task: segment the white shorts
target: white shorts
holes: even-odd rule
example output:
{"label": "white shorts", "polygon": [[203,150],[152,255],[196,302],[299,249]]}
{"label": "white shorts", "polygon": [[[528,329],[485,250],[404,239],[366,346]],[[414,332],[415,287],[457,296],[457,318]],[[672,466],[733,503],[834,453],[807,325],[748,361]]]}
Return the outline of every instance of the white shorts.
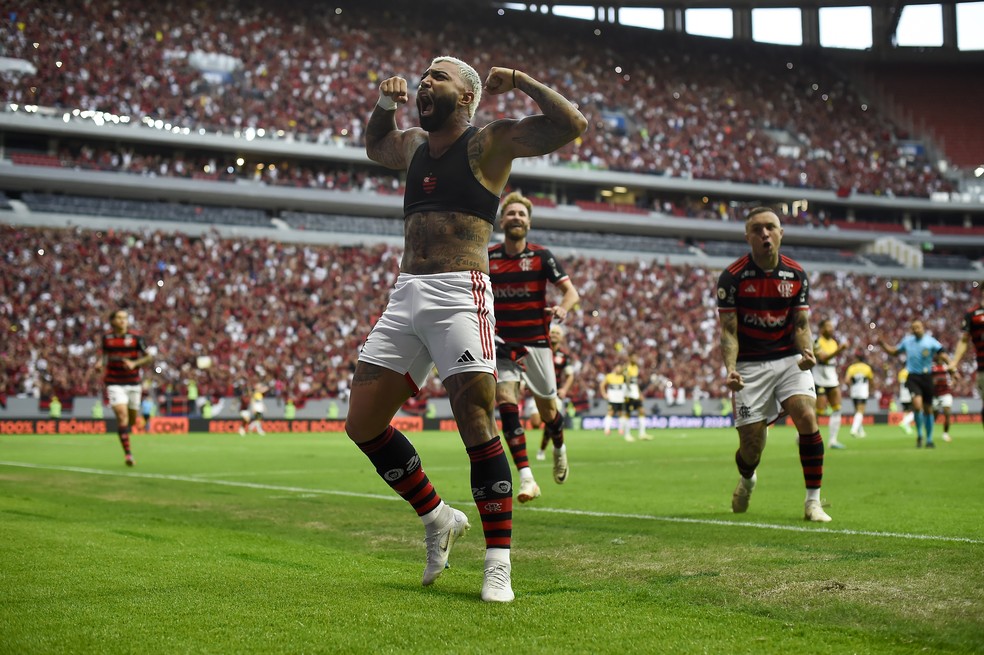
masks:
{"label": "white shorts", "polygon": [[616,404],[623,405],[626,401],[626,394],[624,390],[617,391],[613,391],[609,390],[606,394],[606,399],[609,404]]}
{"label": "white shorts", "polygon": [[141,388],[139,384],[134,385],[107,385],[107,392],[108,402],[111,407],[125,404],[130,410],[139,410],[141,401]]}
{"label": "white shorts", "polygon": [[817,364],[811,369],[811,373],[817,388],[823,388],[826,390],[834,389],[839,387],[839,383],[835,366]]}
{"label": "white shorts", "polygon": [[245,409],[240,411],[240,416],[244,422],[250,422],[252,419],[252,415],[249,409]]}
{"label": "white shorts", "polygon": [[534,396],[527,396],[523,408],[523,416],[529,417],[540,412],[536,404]]}
{"label": "white shorts", "polygon": [[734,394],[735,426],[773,420],[780,414],[782,402],[795,395],[803,395],[816,398],[813,377],[810,372],[799,369],[798,364],[801,357],[799,354],[776,360],[760,362],[738,362],[737,370],[745,382],[744,388]]}
{"label": "white shorts", "polygon": [[851,385],[850,390],[850,396],[852,400],[859,401],[867,401],[870,396],[870,387],[867,383],[863,385]]}
{"label": "white shorts", "polygon": [[385,310],[370,332],[359,356],[359,360],[395,371],[406,376],[415,394],[426,380],[435,365],[442,381],[454,374],[471,371],[481,371],[496,375],[495,347],[493,338],[495,325],[493,310],[494,299],[488,274],[475,271],[465,271],[424,275],[400,274],[392,291]]}
{"label": "white shorts", "polygon": [[509,360],[502,360],[497,362],[498,372],[498,380],[502,382],[514,382],[525,381],[527,387],[532,394],[541,398],[553,398],[557,396],[556,374],[553,364],[553,353],[549,347],[528,347],[528,352],[519,363]]}
{"label": "white shorts", "polygon": [[900,403],[912,403],[912,396],[911,392],[908,387],[903,384],[900,388],[899,395],[899,399],[898,399]]}
{"label": "white shorts", "polygon": [[940,411],[944,409],[951,409],[953,405],[953,394],[946,394],[941,396],[935,396],[933,399],[932,406],[934,411]]}

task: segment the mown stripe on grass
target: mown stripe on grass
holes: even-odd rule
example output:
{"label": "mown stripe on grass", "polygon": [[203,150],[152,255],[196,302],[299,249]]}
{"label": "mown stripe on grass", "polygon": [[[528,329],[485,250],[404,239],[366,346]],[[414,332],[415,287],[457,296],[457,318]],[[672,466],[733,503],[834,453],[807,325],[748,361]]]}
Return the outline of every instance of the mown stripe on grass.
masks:
{"label": "mown stripe on grass", "polygon": [[[798,526],[713,519],[657,516],[653,515],[542,507],[525,507],[524,511],[604,518],[621,518],[648,521],[702,525],[742,527],[782,531],[819,533],[916,540],[951,542],[974,544],[984,544],[984,540],[951,536],[841,529],[811,526]],[[59,471],[96,475],[164,480],[241,488],[309,494],[341,496],[392,501],[403,500],[397,496],[337,490],[317,489],[226,480],[206,479],[197,477],[137,472],[127,472],[67,466],[43,465],[22,462],[0,461],[0,466]]]}

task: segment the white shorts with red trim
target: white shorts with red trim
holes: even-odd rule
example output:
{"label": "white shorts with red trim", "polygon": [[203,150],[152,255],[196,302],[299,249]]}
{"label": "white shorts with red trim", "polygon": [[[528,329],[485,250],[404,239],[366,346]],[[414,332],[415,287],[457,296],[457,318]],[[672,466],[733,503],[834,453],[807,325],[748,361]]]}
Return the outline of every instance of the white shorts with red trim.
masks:
{"label": "white shorts with red trim", "polygon": [[744,388],[734,394],[735,425],[739,426],[764,421],[773,421],[782,412],[781,403],[795,395],[805,395],[816,399],[813,375],[809,371],[802,371],[797,365],[801,357],[799,354],[776,360],[757,362],[738,362],[737,370],[745,382]]}
{"label": "white shorts with red trim", "polygon": [[132,410],[139,410],[141,399],[141,388],[139,384],[131,385],[111,385],[107,385],[107,394],[108,404],[112,407],[120,405],[125,405]]}
{"label": "white shorts with red trim", "polygon": [[369,334],[358,359],[404,374],[417,392],[435,365],[441,381],[459,372],[481,371],[496,375],[496,359],[494,341],[495,320],[493,312],[494,299],[488,274],[476,271],[466,271],[423,275],[400,274],[390,296],[387,307]]}

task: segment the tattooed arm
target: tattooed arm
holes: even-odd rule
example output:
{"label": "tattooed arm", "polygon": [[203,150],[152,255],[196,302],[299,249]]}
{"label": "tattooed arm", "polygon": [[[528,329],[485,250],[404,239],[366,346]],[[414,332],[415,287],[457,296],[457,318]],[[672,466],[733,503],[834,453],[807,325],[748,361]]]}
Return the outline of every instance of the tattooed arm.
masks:
{"label": "tattooed arm", "polygon": [[737,372],[737,359],[739,350],[738,335],[738,321],[736,312],[722,312],[720,316],[721,331],[720,336],[720,346],[726,373],[725,384],[733,391],[740,391],[744,385],[743,377]]}
{"label": "tattooed arm", "polygon": [[473,153],[482,180],[490,190],[503,187],[511,169],[511,161],[520,157],[531,157],[551,153],[580,136],[587,127],[587,120],[573,104],[559,93],[521,71],[508,68],[493,67],[485,83],[485,92],[489,95],[498,95],[515,89],[524,92],[535,102],[542,113],[520,119],[503,119],[492,122],[482,130],[481,138],[476,140],[480,149]]}
{"label": "tattooed arm", "polygon": [[370,159],[389,168],[403,170],[408,168],[414,152],[419,145],[426,140],[426,133],[419,127],[402,130],[398,129],[395,116],[399,105],[408,103],[407,83],[405,79],[398,77],[391,77],[380,83],[380,97],[372,112],[365,130],[366,148],[367,154]]}
{"label": "tattooed arm", "polygon": [[809,322],[810,314],[809,310],[796,311],[794,318],[794,341],[802,356],[799,362],[799,368],[803,370],[808,370],[814,367],[817,362],[813,349],[814,338],[813,338]]}

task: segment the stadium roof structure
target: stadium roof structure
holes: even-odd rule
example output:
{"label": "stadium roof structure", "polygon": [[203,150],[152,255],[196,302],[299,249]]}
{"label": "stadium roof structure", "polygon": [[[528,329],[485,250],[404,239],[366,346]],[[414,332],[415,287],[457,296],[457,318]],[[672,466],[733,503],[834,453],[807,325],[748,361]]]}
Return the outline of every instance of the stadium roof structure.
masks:
{"label": "stadium roof structure", "polygon": [[531,3],[525,4],[552,5],[568,5],[610,7],[666,8],[750,8],[809,8],[855,6],[869,6],[873,8],[883,8],[897,11],[907,5],[934,4],[958,4],[964,2],[976,2],[980,0],[951,0],[944,2],[937,0],[909,0],[902,2],[895,0],[816,0],[809,2],[791,2],[787,0],[664,0],[660,1],[648,0],[617,0],[610,2],[600,2],[596,0],[562,0],[557,2]]}
{"label": "stadium roof structure", "polygon": [[910,5],[940,5],[943,9],[943,46],[939,48],[918,48],[921,56],[932,50],[936,56],[957,60],[968,57],[977,58],[979,52],[960,52],[956,46],[956,5],[980,0],[814,0],[807,2],[791,2],[787,0],[613,0],[608,2],[597,0],[561,0],[550,2],[516,2],[510,3],[493,0],[493,6],[509,6],[524,5],[531,10],[551,10],[559,6],[595,7],[600,20],[604,20],[610,9],[616,18],[619,10],[626,8],[642,8],[661,9],[666,12],[666,30],[684,32],[686,22],[685,11],[689,9],[731,9],[734,13],[735,28],[734,39],[751,40],[751,11],[755,9],[773,9],[790,8],[803,10],[803,47],[820,46],[817,15],[821,8],[868,6],[872,12],[872,52],[895,51],[894,37],[904,8]]}

